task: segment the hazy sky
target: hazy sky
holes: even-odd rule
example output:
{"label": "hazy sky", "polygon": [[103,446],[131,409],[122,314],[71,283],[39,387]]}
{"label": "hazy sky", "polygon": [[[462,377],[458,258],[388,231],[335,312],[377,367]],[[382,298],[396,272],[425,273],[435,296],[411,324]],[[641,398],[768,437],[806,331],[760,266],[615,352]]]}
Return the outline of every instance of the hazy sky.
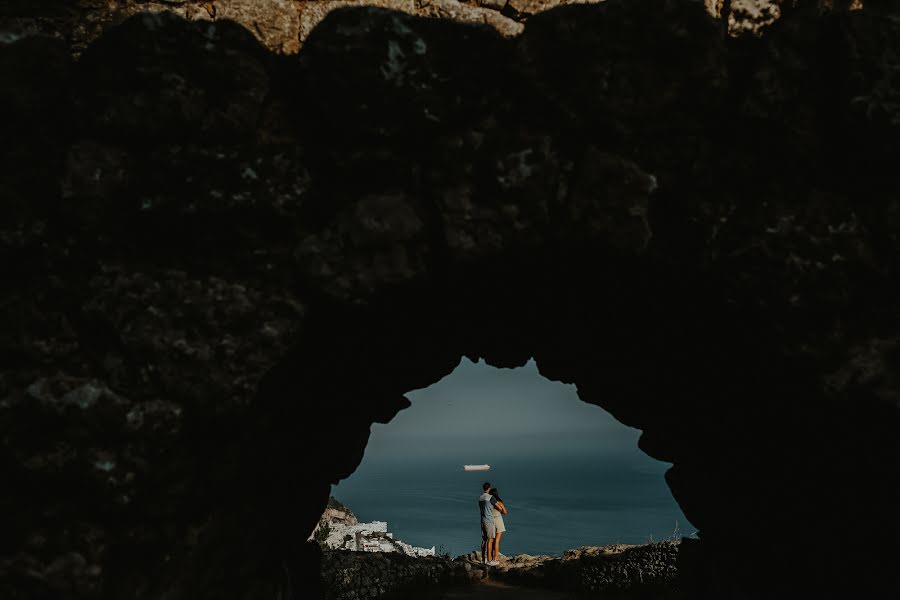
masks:
{"label": "hazy sky", "polygon": [[374,424],[366,453],[367,457],[411,451],[436,452],[485,440],[497,440],[515,450],[516,446],[533,446],[535,442],[550,449],[555,446],[588,443],[607,448],[616,447],[637,452],[636,444],[640,431],[622,425],[603,409],[579,400],[574,386],[550,381],[540,375],[533,360],[523,367],[514,369],[499,369],[463,358],[459,366],[447,377],[427,388],[407,394],[413,406],[402,411],[387,425]]}
{"label": "hazy sky", "polygon": [[[648,535],[671,536],[675,523],[687,523],[665,484],[663,474],[669,465],[650,458],[636,447],[640,431],[621,424],[600,407],[580,401],[573,386],[549,381],[540,376],[533,361],[519,369],[499,369],[464,359],[454,372],[432,386],[407,394],[413,404],[387,424],[375,424],[361,464],[350,477],[332,488],[332,493],[353,508],[362,519],[387,520],[399,539],[419,545],[443,544],[461,553],[477,546],[479,539],[475,501],[485,477],[497,484],[516,505],[511,549],[536,553],[620,540],[646,541]],[[490,474],[464,472],[465,464],[490,464]]]}

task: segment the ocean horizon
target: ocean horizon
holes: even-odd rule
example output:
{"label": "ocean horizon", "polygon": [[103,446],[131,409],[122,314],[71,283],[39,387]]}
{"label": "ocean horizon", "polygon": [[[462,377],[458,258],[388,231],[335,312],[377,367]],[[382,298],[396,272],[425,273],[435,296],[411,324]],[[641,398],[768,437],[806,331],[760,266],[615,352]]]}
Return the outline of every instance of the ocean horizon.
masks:
{"label": "ocean horizon", "polygon": [[[386,521],[395,538],[408,543],[457,556],[480,548],[480,526],[477,502],[484,480],[494,484],[509,510],[500,550],[504,555],[525,554],[559,555],[571,548],[618,543],[643,543],[691,535],[696,530],[685,518],[664,481],[664,473],[671,465],[649,458],[634,445],[599,445],[595,434],[542,434],[543,445],[524,452],[503,452],[503,443],[493,450],[472,448],[471,439],[457,445],[434,441],[440,452],[413,452],[415,444],[407,444],[407,450],[368,456],[351,477],[332,487],[332,494],[354,512],[361,522]],[[489,471],[463,471],[464,464],[491,464]],[[522,449],[522,444],[506,444],[510,447]]]}

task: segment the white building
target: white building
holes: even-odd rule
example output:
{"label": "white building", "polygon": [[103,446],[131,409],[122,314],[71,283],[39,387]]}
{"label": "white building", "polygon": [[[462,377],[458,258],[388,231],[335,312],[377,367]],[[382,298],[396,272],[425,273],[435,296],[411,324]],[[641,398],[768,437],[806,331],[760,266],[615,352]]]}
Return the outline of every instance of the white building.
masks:
{"label": "white building", "polygon": [[[354,551],[377,552],[401,552],[410,556],[435,556],[435,547],[428,549],[412,546],[399,540],[395,540],[392,533],[387,531],[388,527],[387,522],[381,521],[375,521],[367,523],[360,523],[351,526],[338,522],[328,523],[329,531],[328,535],[324,542],[327,547],[333,549],[346,549]],[[308,539],[312,539],[319,526]]]}

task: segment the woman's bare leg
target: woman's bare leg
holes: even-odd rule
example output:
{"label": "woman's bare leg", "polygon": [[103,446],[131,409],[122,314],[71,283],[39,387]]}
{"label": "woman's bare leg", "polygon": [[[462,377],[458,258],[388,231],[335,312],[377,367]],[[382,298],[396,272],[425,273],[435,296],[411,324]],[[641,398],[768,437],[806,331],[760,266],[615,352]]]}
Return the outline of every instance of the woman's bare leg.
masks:
{"label": "woman's bare leg", "polygon": [[497,532],[494,542],[494,559],[497,560],[499,559],[500,549],[500,541],[503,534],[502,532]]}

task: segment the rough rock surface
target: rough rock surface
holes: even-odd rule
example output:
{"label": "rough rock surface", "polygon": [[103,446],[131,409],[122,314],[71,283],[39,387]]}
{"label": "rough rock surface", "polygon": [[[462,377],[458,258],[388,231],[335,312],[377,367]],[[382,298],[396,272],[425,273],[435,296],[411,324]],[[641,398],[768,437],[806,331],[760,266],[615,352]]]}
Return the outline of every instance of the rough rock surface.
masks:
{"label": "rough rock surface", "polygon": [[[67,40],[76,54],[109,28],[140,12],[168,12],[192,21],[234,21],[247,28],[266,48],[279,53],[295,54],[311,31],[331,10],[349,6],[373,6],[401,11],[413,15],[470,23],[487,24],[503,35],[512,36],[521,33],[524,22],[533,15],[560,6],[572,4],[595,4],[604,0],[140,0],[120,0],[113,2],[105,0],[44,0],[37,5],[29,0],[7,0],[8,7],[0,8],[0,42],[13,40],[21,36],[41,33]],[[725,22],[732,35],[747,33],[758,34],[777,20],[783,10],[829,11],[863,7],[861,0],[795,0],[789,3],[778,0],[694,0],[702,3],[710,15]],[[869,0],[874,9],[897,0]]]}
{"label": "rough rock surface", "polygon": [[[870,595],[897,588],[897,551],[881,543],[899,536],[900,370],[900,207],[894,162],[900,151],[897,81],[900,27],[891,7],[820,15],[802,9],[784,16],[758,38],[731,39],[696,3],[670,0],[612,0],[602,4],[558,7],[529,17],[521,34],[508,39],[487,25],[466,25],[374,8],[332,10],[295,57],[269,52],[252,32],[234,23],[187,20],[170,13],[133,17],[108,30],[101,4],[19,3],[16,22],[81,23],[57,39],[34,35],[0,45],[1,110],[0,185],[0,465],[5,478],[0,511],[0,598],[269,598],[301,588],[312,597],[319,578],[318,548],[304,543],[324,508],[331,483],[351,474],[362,458],[372,422],[384,423],[410,404],[402,395],[446,376],[464,355],[511,367],[534,357],[546,378],[577,383],[579,395],[642,431],[641,449],[672,464],[666,482],[702,538],[679,549],[679,585],[696,596],[715,598]],[[342,414],[340,451],[321,452],[334,414]],[[798,538],[814,551],[797,553]]]}
{"label": "rough rock surface", "polygon": [[274,51],[288,54],[297,52],[300,48],[299,17],[297,9],[291,0],[255,0],[251,2],[244,0],[216,0],[212,5],[217,19],[225,19],[237,22],[255,34],[258,40],[267,48]]}
{"label": "rough rock surface", "polygon": [[358,520],[353,513],[349,513],[339,509],[327,508],[320,517],[320,522],[335,523],[339,523],[347,525],[354,525],[358,523]]}
{"label": "rough rock surface", "polygon": [[368,598],[431,597],[437,590],[469,585],[482,581],[501,582],[528,588],[539,588],[586,597],[599,594],[612,597],[657,598],[676,598],[678,593],[676,582],[676,565],[679,542],[663,542],[646,545],[616,545],[600,547],[585,547],[567,552],[563,557],[519,555],[507,557],[501,555],[498,566],[490,567],[483,565],[477,552],[451,559],[447,557],[415,558],[393,553],[372,553],[332,550],[323,552],[321,575],[325,598],[333,600],[352,600]]}
{"label": "rough rock surface", "polygon": [[[501,555],[498,566],[488,569],[488,578],[530,587],[539,587],[581,595],[598,595],[619,597],[678,598],[677,571],[678,550],[680,542],[670,541],[641,545],[628,545],[620,544],[596,547],[583,547],[568,551],[561,557],[541,555],[533,556],[525,554],[507,557]],[[478,569],[480,558],[478,551],[465,556],[465,561]]]}
{"label": "rough rock surface", "polygon": [[427,597],[437,589],[470,584],[486,577],[486,569],[479,567],[474,567],[469,563],[437,557],[411,557],[396,553],[376,553],[331,550],[323,552],[321,577],[324,593],[322,597],[327,600],[354,600],[407,597],[412,598]]}
{"label": "rough rock surface", "polygon": [[71,2],[56,0],[46,0],[37,4],[23,0],[13,0],[0,14],[0,28],[8,38],[37,33],[47,34],[66,40],[75,52],[79,52],[108,29],[139,13],[171,13],[187,20],[211,22],[218,20],[228,20],[241,24],[269,49],[278,52],[295,53],[300,47],[298,11],[291,0],[203,0],[161,1],[124,0],[113,2],[102,0],[75,0]]}
{"label": "rough rock surface", "polygon": [[323,521],[329,523],[340,523],[346,525],[356,525],[358,520],[354,513],[347,507],[339,502],[332,495],[329,499],[325,509],[320,518],[319,523]]}

